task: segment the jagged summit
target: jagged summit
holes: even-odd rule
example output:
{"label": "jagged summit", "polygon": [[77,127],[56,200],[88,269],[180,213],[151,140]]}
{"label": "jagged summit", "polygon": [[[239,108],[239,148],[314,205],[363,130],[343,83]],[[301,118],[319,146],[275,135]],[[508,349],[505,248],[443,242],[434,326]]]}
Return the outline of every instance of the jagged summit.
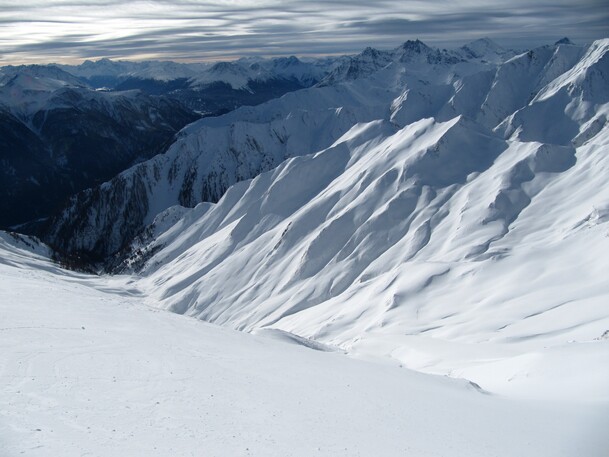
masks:
{"label": "jagged summit", "polygon": [[409,40],[405,42],[400,46],[394,50],[394,56],[402,62],[408,62],[412,63],[419,62],[423,62],[434,65],[453,65],[462,60],[459,56],[452,52],[442,49],[442,50],[428,46],[418,39],[414,40]]}
{"label": "jagged summit", "polygon": [[431,48],[420,40],[416,39],[417,40],[407,40],[397,48],[400,49],[411,51],[419,53],[425,52],[430,50]]}
{"label": "jagged summit", "polygon": [[567,37],[563,37],[563,38],[559,40],[554,43],[556,45],[562,45],[560,44],[568,45],[572,45],[576,44],[574,43]]}

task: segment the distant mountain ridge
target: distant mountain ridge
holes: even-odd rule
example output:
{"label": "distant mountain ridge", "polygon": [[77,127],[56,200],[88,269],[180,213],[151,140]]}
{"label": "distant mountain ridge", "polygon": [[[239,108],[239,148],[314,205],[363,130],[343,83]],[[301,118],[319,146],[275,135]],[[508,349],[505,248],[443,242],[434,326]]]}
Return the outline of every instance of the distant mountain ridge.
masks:
{"label": "distant mountain ridge", "polygon": [[311,86],[319,82],[334,67],[334,60],[329,58],[301,60],[294,56],[268,59],[258,58],[241,59],[230,62],[218,62],[214,64],[200,63],[182,63],[159,61],[132,62],[103,59],[96,61],[86,61],[80,65],[61,65],[60,67],[93,87],[114,90],[139,89],[152,95],[163,95],[176,99],[190,108],[207,115],[223,113],[242,105],[254,105],[282,95],[287,92]]}

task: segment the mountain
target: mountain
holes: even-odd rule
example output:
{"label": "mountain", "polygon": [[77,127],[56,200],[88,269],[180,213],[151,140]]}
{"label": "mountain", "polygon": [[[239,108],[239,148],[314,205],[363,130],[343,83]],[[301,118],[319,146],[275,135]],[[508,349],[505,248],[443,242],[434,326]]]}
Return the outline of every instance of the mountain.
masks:
{"label": "mountain", "polygon": [[0,204],[0,226],[5,228],[47,217],[65,203],[70,195],[109,179],[121,171],[162,151],[164,147],[182,127],[198,117],[176,101],[146,95],[139,92],[115,92],[111,93],[96,91],[66,72],[55,67],[43,66],[5,67],[1,68],[0,103],[0,161],[3,165],[0,170],[0,190],[6,197]]}
{"label": "mountain", "polygon": [[[562,144],[583,145],[605,128],[607,120],[606,106],[609,101],[609,87],[606,83],[609,72],[609,39],[594,42],[582,57],[576,46],[562,44],[558,46],[562,53],[555,52],[546,66],[555,78],[536,94],[529,104],[516,111],[502,122],[498,128],[504,136],[529,141],[544,141]],[[552,119],[551,123],[543,121],[548,118]]]}
{"label": "mountain", "polygon": [[196,63],[181,63],[158,61],[133,62],[102,59],[95,61],[85,61],[82,65],[72,66],[64,65],[60,67],[93,87],[114,90],[129,90],[138,89],[150,95],[163,95],[177,100],[194,110],[206,115],[215,115],[225,113],[243,105],[256,105],[280,96],[288,92],[312,86],[324,78],[334,64],[334,59],[310,59],[304,61],[293,56],[268,59],[261,58],[241,59],[231,62],[219,62],[214,64]]}
{"label": "mountain", "polygon": [[[35,239],[0,233],[0,305],[5,357],[7,424],[0,427],[10,453],[27,452],[32,444],[43,453],[128,451],[188,454],[202,448],[221,454],[370,455],[604,455],[609,404],[609,281],[609,182],[608,67],[609,38],[582,47],[563,41],[514,55],[485,40],[454,50],[435,49],[415,40],[388,51],[365,50],[362,54],[343,58],[319,83],[256,106],[245,106],[221,116],[200,119],[183,128],[166,152],[134,166],[109,181],[78,194],[50,223],[43,237],[75,263],[84,259],[107,274],[96,276],[63,270],[48,260],[49,249]],[[245,59],[241,65],[259,65],[259,59]]]}
{"label": "mountain", "polygon": [[[356,123],[384,119],[401,126],[431,116],[443,121],[461,114],[475,118],[480,111],[503,110],[504,101],[500,96],[507,92],[505,77],[527,79],[528,73],[510,75],[506,68],[511,68],[511,61],[500,65],[477,59],[469,61],[455,57],[452,53],[431,48],[418,41],[411,41],[391,51],[377,51],[369,49],[349,60],[356,73],[364,76],[352,79],[338,68],[317,86],[287,94],[280,98],[255,107],[243,107],[221,117],[202,119],[183,130],[175,143],[162,155],[126,171],[107,184],[77,195],[61,214],[53,220],[45,239],[61,251],[82,253],[102,260],[119,251],[161,211],[176,204],[191,207],[202,201],[217,201],[230,185],[276,167],[287,158],[311,153],[328,147]],[[501,119],[478,119],[486,128],[493,128]],[[515,99],[517,103],[525,104],[526,100]],[[129,218],[123,216],[128,210]]]}
{"label": "mountain", "polygon": [[[585,399],[590,393],[600,402],[608,374],[603,365],[609,321],[609,289],[604,274],[609,268],[609,205],[607,189],[609,127],[603,121],[608,105],[605,98],[606,62],[609,40],[600,40],[583,50],[580,58],[564,73],[545,84],[526,106],[515,112],[527,112],[557,96],[568,118],[581,124],[568,143],[563,130],[553,130],[564,114],[556,110],[534,119],[520,115],[523,125],[506,137],[502,122],[493,130],[463,115],[441,121],[427,117],[403,126],[385,119],[356,123],[332,145],[315,153],[292,158],[272,170],[231,186],[217,203],[202,203],[189,210],[178,207],[167,209],[132,245],[131,255],[121,267],[140,276],[136,283],[151,305],[248,332],[273,329],[359,354],[387,357],[418,371],[468,378],[491,392],[535,397]],[[517,68],[541,81],[547,76],[528,63],[548,52],[558,60],[538,63],[551,72],[564,56],[559,48],[544,48],[507,62],[495,75],[512,74]],[[543,138],[526,134],[528,124],[544,134]]]}
{"label": "mountain", "polygon": [[[461,53],[465,59],[478,59],[486,61],[501,63],[515,56],[517,53],[512,50],[504,48],[488,38],[479,38],[459,48],[457,52]],[[563,44],[559,40],[556,44]]]}
{"label": "mountain", "polygon": [[75,76],[80,78],[97,87],[103,86],[112,87],[117,83],[128,78],[151,79],[159,81],[168,81],[179,79],[190,78],[208,68],[210,64],[200,63],[180,63],[168,61],[144,61],[140,62],[122,61],[116,61],[105,58],[95,61],[87,60],[79,65],[60,65],[59,67],[65,71]]}

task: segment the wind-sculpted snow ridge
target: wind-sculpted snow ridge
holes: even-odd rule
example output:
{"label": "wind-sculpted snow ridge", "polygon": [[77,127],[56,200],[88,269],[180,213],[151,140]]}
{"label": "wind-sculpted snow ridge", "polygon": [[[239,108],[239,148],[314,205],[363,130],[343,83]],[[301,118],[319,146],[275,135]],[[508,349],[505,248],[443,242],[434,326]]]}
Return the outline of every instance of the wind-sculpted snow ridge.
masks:
{"label": "wind-sculpted snow ridge", "polygon": [[583,144],[604,128],[609,112],[609,39],[595,41],[583,55],[571,45],[560,46],[559,49],[567,49],[572,56],[582,56],[574,66],[572,60],[567,63],[556,52],[549,63],[564,71],[535,95],[531,102],[504,120],[498,128],[507,137],[511,136],[526,141],[541,141],[562,144]]}

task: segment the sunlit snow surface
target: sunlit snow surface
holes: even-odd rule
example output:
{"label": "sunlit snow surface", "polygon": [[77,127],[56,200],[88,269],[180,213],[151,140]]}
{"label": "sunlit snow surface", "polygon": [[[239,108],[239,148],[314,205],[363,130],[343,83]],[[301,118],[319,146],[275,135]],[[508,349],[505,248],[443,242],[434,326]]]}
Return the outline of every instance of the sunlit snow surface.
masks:
{"label": "sunlit snow surface", "polygon": [[[609,268],[609,243],[605,197],[601,192],[609,166],[603,145],[592,144],[576,150],[568,147],[500,140],[462,118],[442,123],[424,120],[397,131],[382,121],[355,127],[333,147],[318,154],[290,160],[273,171],[231,188],[218,205],[200,205],[156,239],[161,248],[146,264],[138,286],[148,293],[148,303],[246,331],[270,326],[350,351],[388,356],[416,370],[469,378],[491,391],[538,396],[608,397],[607,345],[598,341],[609,327],[609,285],[604,274]],[[580,365],[582,357],[594,361],[590,370]]]}
{"label": "sunlit snow surface", "polygon": [[[271,338],[242,333],[145,306],[135,289],[129,289],[129,278],[92,277],[62,271],[41,257],[25,252],[23,244],[4,235],[0,241],[0,380],[0,454],[4,456],[151,456],[255,456],[545,456],[603,456],[609,444],[606,431],[609,426],[609,406],[606,400],[590,402],[563,397],[551,401],[518,399],[486,393],[466,381],[417,373],[390,363],[355,360],[338,351],[322,351],[309,348],[306,342],[276,334]],[[593,369],[584,359],[580,369]]]}
{"label": "sunlit snow surface", "polygon": [[[217,204],[203,203],[191,210],[174,206],[179,188],[159,179],[145,182],[153,189],[146,221],[157,221],[137,243],[128,264],[138,275],[96,278],[69,274],[24,252],[25,244],[3,235],[0,272],[3,399],[1,437],[10,456],[40,445],[36,455],[151,455],[196,455],[273,455],[602,456],[609,450],[609,128],[609,40],[601,40],[588,47],[546,46],[508,60],[494,72],[467,73],[449,93],[441,89],[446,74],[430,72],[438,82],[426,85],[394,64],[375,71],[370,78],[293,93],[278,100],[189,125],[168,153],[148,163],[149,179],[158,164],[197,164],[226,163],[203,145],[215,143],[222,152],[230,141],[218,131],[236,131],[243,144],[252,144],[243,164],[272,156],[267,172],[231,186]],[[191,317],[254,333],[249,335],[211,326]],[[101,187],[112,196],[112,182]],[[339,103],[353,99],[350,109]]]}

